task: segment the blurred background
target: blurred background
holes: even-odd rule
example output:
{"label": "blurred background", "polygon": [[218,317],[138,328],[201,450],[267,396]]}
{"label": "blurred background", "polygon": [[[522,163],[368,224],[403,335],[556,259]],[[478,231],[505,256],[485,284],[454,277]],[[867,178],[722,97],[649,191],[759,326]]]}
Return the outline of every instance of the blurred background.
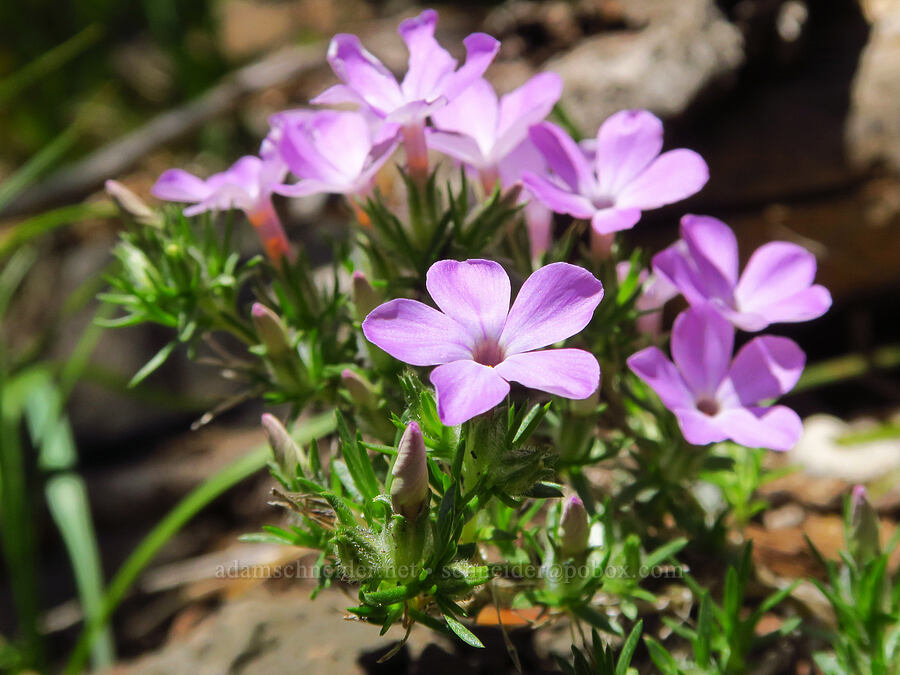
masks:
{"label": "blurred background", "polygon": [[[326,43],[335,32],[353,32],[392,69],[403,70],[407,54],[396,33],[397,21],[420,10],[404,0],[127,0],[24,0],[0,3],[0,355],[4,431],[0,436],[0,507],[5,552],[0,600],[0,663],[59,667],[79,636],[85,603],[100,603],[99,578],[109,579],[179,498],[263,440],[255,425],[262,404],[245,402],[197,432],[190,423],[230,393],[214,369],[192,364],[180,353],[137,388],[126,387],[131,376],[169,340],[168,332],[147,327],[100,331],[96,301],[121,222],[102,185],[115,178],[152,203],[148,190],[160,172],[174,165],[205,176],[258,149],[271,113],[301,105],[334,81],[325,61]],[[800,342],[817,370],[809,385],[790,399],[814,430],[784,461],[804,468],[769,488],[777,517],[753,525],[762,562],[788,574],[807,565],[798,532],[807,532],[826,552],[840,545],[837,504],[851,482],[869,482],[881,512],[890,517],[899,509],[900,426],[898,426],[900,333],[900,0],[511,0],[440,5],[439,40],[457,55],[466,34],[480,29],[502,40],[503,48],[487,76],[502,93],[544,68],[559,72],[565,83],[562,106],[576,127],[589,136],[610,113],[623,108],[647,107],[666,121],[666,147],[691,147],[706,157],[712,176],[707,188],[689,202],[648,214],[626,239],[652,254],[677,237],[677,219],[684,211],[718,216],[736,228],[744,256],[766,240],[800,242],[819,257],[818,281],[833,291],[834,309],[819,321],[778,330]],[[215,567],[232,561],[277,562],[283,551],[236,543],[236,536],[279,518],[265,503],[271,480],[258,474],[209,504],[165,543],[117,609],[114,622],[116,658],[138,661],[115,672],[185,672],[203,660],[216,672],[291,670],[299,657],[339,672],[377,668],[369,652],[385,646],[367,627],[335,621],[344,602],[337,594],[308,603],[309,586],[215,579]],[[289,205],[288,233],[324,261],[330,240],[342,236],[349,214],[338,202],[322,198]],[[503,671],[506,653],[498,640],[500,661],[470,663],[452,648],[419,635],[409,653],[425,652],[415,665],[405,651],[390,672]],[[568,633],[549,633],[535,649],[535,664],[551,649],[568,653]],[[832,439],[847,430],[863,430],[871,442],[847,450]],[[113,660],[108,634],[93,653],[98,664]]]}

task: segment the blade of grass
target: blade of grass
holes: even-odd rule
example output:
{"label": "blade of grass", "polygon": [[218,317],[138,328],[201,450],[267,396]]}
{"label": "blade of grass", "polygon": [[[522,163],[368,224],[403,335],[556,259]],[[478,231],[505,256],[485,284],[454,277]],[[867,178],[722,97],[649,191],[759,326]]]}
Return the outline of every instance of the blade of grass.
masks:
{"label": "blade of grass", "polygon": [[832,384],[864,375],[874,368],[887,370],[900,366],[900,345],[889,345],[874,350],[869,354],[851,354],[814,364],[807,367],[797,384],[790,393],[795,393],[805,390]]}
{"label": "blade of grass", "polygon": [[70,150],[81,134],[80,124],[78,119],[52,141],[39,151],[0,185],[0,213],[21,192],[29,186],[39,177],[55,164]]}
{"label": "blade of grass", "polygon": [[[263,468],[271,456],[268,446],[260,446],[212,476],[182,499],[153,529],[140,543],[121,567],[108,585],[101,614],[98,620],[85,626],[65,668],[65,673],[79,673],[83,670],[91,644],[97,631],[106,624],[137,578],[165,544],[188,522],[208,504],[235,485]],[[295,438],[301,445],[328,434],[334,430],[336,421],[333,411],[315,416],[299,426]]]}
{"label": "blade of grass", "polygon": [[44,78],[52,72],[62,67],[99,41],[103,34],[103,28],[98,24],[91,24],[70,38],[41,55],[15,72],[0,81],[0,105],[4,104],[23,90]]}
{"label": "blade of grass", "polygon": [[[58,228],[63,227],[81,220],[95,218],[111,218],[117,215],[116,207],[110,202],[104,201],[77,204],[65,206],[39,214],[9,226],[0,233],[0,258],[4,258],[30,240]],[[0,188],[0,194],[5,188],[5,183]]]}

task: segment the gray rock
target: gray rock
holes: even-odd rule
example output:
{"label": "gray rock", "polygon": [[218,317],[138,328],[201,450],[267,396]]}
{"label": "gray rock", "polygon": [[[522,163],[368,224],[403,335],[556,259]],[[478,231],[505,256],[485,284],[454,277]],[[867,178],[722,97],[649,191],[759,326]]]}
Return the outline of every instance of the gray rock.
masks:
{"label": "gray rock", "polygon": [[868,42],[862,54],[851,92],[851,108],[846,131],[847,151],[850,160],[863,168],[881,162],[895,171],[900,171],[900,0],[861,0],[863,11],[872,26]]}
{"label": "gray rock", "polygon": [[625,20],[639,28],[604,33],[582,41],[570,51],[547,62],[545,68],[559,73],[564,81],[563,103],[575,123],[588,130],[593,130],[607,116],[620,109],[638,107],[647,108],[664,117],[671,117],[683,113],[703,89],[734,74],[744,59],[742,35],[736,27],[725,19],[712,0],[650,0],[625,4]]}

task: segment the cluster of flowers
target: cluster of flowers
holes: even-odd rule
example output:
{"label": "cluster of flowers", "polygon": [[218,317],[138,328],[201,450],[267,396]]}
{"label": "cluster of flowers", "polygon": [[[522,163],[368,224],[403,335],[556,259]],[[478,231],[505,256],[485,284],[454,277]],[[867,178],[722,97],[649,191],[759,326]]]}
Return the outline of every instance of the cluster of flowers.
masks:
{"label": "cluster of flowers", "polygon": [[[401,82],[351,34],[334,36],[327,57],[340,82],[312,100],[314,104],[353,104],[357,110],[294,110],[275,115],[258,156],[244,157],[226,171],[203,180],[176,168],[164,173],[153,188],[155,197],[192,204],[184,213],[241,208],[258,230],[268,255],[276,261],[292,251],[272,204],[273,193],[294,197],[322,193],[344,194],[352,200],[370,196],[376,173],[402,143],[410,177],[420,183],[428,174],[428,150],[438,151],[458,162],[488,190],[520,185],[534,258],[549,249],[553,212],[591,221],[593,241],[601,246],[617,232],[635,226],[644,211],[680,201],[698,192],[708,180],[707,163],[696,153],[684,148],[663,152],[663,123],[648,111],[624,110],[604,121],[594,140],[578,143],[556,124],[544,121],[561,95],[562,82],[555,73],[541,73],[501,98],[483,76],[501,46],[496,39],[478,32],[465,38],[466,60],[461,67],[433,37],[438,14],[430,9],[401,23],[399,32],[409,50],[408,70]],[[729,438],[746,445],[786,450],[798,439],[800,418],[786,407],[759,405],[792,389],[804,366],[804,354],[790,339],[768,336],[753,339],[732,359],[735,328],[756,332],[775,322],[803,321],[822,315],[831,304],[827,290],[813,283],[816,261],[808,251],[786,242],[769,243],[755,252],[739,278],[736,237],[724,223],[705,216],[684,216],[680,241],[655,257],[637,309],[653,311],[680,292],[692,306],[676,319],[671,342],[673,364],[656,346],[640,351],[627,360],[632,370],[650,385],[676,416],[687,441],[701,445]],[[510,280],[500,264],[488,260],[445,261],[435,263],[427,273],[427,290],[440,311],[414,300],[396,299],[374,309],[362,323],[366,338],[397,359],[416,366],[437,366],[431,374],[443,423],[455,426],[498,405],[508,394],[510,381],[566,398],[583,399],[597,391],[601,371],[594,355],[579,349],[544,349],[583,330],[603,296],[603,286],[588,270],[566,263],[552,263],[533,272],[510,307]]]}

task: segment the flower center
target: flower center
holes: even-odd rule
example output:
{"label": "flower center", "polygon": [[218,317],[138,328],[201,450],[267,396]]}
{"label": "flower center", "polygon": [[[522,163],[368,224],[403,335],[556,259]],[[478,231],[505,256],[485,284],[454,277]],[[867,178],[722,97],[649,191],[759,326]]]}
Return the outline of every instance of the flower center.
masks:
{"label": "flower center", "polygon": [[697,402],[697,407],[700,411],[709,416],[715,416],[719,411],[719,405],[714,399],[707,397],[702,397]]}
{"label": "flower center", "polygon": [[492,367],[497,365],[504,360],[504,355],[502,349],[496,341],[490,340],[486,340],[477,344],[473,351],[473,360],[480,364]]}

